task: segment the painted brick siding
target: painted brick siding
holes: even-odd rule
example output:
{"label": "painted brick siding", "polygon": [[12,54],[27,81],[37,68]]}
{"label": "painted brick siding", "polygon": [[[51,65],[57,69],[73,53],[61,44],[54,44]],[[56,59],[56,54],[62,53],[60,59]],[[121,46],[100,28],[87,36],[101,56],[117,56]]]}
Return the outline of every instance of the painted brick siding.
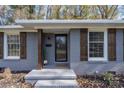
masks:
{"label": "painted brick siding", "polygon": [[74,29],[70,31],[70,62],[72,63],[75,62],[73,63],[77,62],[80,62],[80,30],[78,29]]}
{"label": "painted brick siding", "polygon": [[117,57],[116,61],[123,61],[123,32],[120,28],[120,30],[118,29],[116,33],[116,56],[117,54],[116,59]]}
{"label": "painted brick siding", "polygon": [[116,33],[116,54],[117,60],[114,62],[92,62],[86,61],[88,62],[80,61],[80,30],[78,29],[74,29],[76,30],[71,30],[70,35],[70,65],[72,70],[73,68],[77,75],[78,74],[80,75],[85,74],[92,74],[96,71],[98,71],[102,73],[102,72],[111,71],[117,71],[118,73],[120,72],[124,72],[123,54],[123,31],[118,29]]}
{"label": "painted brick siding", "polygon": [[14,60],[4,59],[0,60],[0,67],[8,67],[12,69],[10,70],[19,71],[23,71],[35,69],[38,61],[38,57],[37,59],[38,54],[37,45],[38,45],[37,38],[37,33],[33,32],[35,33],[31,32],[28,32],[27,35],[27,59]]}

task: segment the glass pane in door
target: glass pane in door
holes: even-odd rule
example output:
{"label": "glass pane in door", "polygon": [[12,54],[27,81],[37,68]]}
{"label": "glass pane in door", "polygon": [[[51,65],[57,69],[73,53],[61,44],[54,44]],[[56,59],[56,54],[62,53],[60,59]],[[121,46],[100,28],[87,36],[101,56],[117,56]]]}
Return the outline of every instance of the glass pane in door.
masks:
{"label": "glass pane in door", "polygon": [[55,48],[56,46],[55,51],[55,56],[56,62],[60,62],[67,61],[67,36],[65,35],[56,35],[55,41],[56,39],[55,44]]}

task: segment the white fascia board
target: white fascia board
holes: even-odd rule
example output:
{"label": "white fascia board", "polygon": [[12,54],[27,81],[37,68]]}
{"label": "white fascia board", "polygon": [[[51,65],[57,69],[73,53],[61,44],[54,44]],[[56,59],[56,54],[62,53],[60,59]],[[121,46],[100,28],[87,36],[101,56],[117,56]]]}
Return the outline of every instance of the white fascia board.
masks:
{"label": "white fascia board", "polygon": [[53,25],[54,24],[49,25],[51,24],[47,25],[41,24],[43,25],[38,26],[40,25],[36,26],[34,26],[34,29],[64,29],[62,28],[66,29],[77,28],[124,28],[124,24],[122,25],[119,24],[115,25],[117,24],[109,25],[104,25],[96,24],[98,25],[93,24],[91,25],[89,24],[85,25],[87,24],[82,25],[84,24],[69,24],[71,25],[67,24],[66,25],[64,24],[59,25],[61,24],[57,24]]}
{"label": "white fascia board", "polygon": [[49,23],[47,24],[54,23],[61,23],[59,24],[64,23],[66,24],[67,23],[73,24],[74,23],[90,23],[88,24],[97,23],[101,23],[106,24],[104,23],[112,24],[116,23],[114,24],[118,23],[116,24],[120,23],[124,23],[124,20],[101,20],[103,19],[99,20],[56,20],[52,19],[54,20],[16,20],[15,22],[18,24],[34,24],[34,23],[38,24],[41,23],[39,24],[43,23],[41,24],[45,23]]}
{"label": "white fascia board", "polygon": [[33,28],[29,28],[19,25],[2,25],[4,26],[0,26],[0,32],[37,32],[37,30]]}
{"label": "white fascia board", "polygon": [[13,33],[26,32],[37,32],[37,30],[26,30],[22,29],[24,30],[16,29],[0,29],[0,32]]}
{"label": "white fascia board", "polygon": [[21,29],[19,28],[25,28],[23,26],[19,25],[2,25],[4,26],[0,26],[0,29],[19,29],[17,28]]}

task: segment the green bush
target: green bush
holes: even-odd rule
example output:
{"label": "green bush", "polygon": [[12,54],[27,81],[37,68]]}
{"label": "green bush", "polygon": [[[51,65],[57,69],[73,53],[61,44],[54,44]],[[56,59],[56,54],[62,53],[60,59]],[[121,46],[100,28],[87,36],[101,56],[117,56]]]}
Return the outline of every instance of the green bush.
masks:
{"label": "green bush", "polygon": [[3,79],[2,75],[1,77],[0,75],[0,80]]}
{"label": "green bush", "polygon": [[114,75],[111,73],[106,72],[103,76],[104,81],[108,84],[106,85],[112,85],[112,83],[114,79]]}

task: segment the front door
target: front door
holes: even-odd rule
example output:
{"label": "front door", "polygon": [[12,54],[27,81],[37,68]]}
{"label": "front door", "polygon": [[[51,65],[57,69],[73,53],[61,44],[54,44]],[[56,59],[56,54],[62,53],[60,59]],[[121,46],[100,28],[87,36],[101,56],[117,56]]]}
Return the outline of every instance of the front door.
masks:
{"label": "front door", "polygon": [[58,63],[62,62],[66,62],[67,63],[68,62],[67,57],[67,34],[52,34],[48,33],[50,34],[45,33],[44,49],[44,61],[45,59],[44,64],[46,60],[47,64],[43,66],[46,67],[51,67],[55,66],[58,61]]}
{"label": "front door", "polygon": [[58,62],[67,62],[67,35],[65,34],[56,34],[55,37],[55,61]]}

